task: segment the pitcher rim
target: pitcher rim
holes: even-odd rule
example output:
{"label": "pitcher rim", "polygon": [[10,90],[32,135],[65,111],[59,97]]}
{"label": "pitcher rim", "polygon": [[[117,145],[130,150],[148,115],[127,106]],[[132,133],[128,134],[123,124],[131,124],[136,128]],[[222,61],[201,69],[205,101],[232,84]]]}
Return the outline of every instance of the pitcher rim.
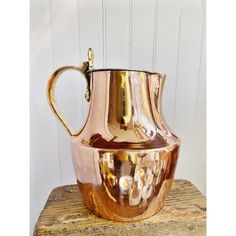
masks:
{"label": "pitcher rim", "polygon": [[120,69],[109,68],[105,69],[92,69],[88,71],[90,73],[102,71],[108,71],[106,72],[113,71],[117,71],[132,72],[137,72],[149,74],[153,75],[157,75],[162,77],[166,77],[166,74],[158,72],[153,72],[144,70],[132,69]]}

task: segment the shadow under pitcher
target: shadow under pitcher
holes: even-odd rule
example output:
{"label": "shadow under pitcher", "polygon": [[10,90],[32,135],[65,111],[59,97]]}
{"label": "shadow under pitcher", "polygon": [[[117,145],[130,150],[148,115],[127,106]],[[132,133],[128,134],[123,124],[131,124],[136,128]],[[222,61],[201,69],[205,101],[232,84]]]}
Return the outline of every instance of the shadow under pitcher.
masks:
{"label": "shadow under pitcher", "polygon": [[[180,147],[180,141],[167,125],[161,111],[161,99],[163,86],[166,76],[163,74],[144,71],[116,69],[93,69],[93,51],[89,48],[88,55],[88,61],[82,63],[79,67],[73,66],[66,66],[54,71],[48,82],[47,93],[49,104],[53,112],[69,133],[71,140],[73,163],[78,185],[87,207],[97,215],[107,219],[119,221],[134,221],[147,218],[157,213],[163,206],[173,180]],[[74,132],[59,111],[55,101],[54,92],[56,81],[63,72],[68,70],[75,70],[81,73],[87,82],[85,97],[90,104],[87,120],[81,130]]]}

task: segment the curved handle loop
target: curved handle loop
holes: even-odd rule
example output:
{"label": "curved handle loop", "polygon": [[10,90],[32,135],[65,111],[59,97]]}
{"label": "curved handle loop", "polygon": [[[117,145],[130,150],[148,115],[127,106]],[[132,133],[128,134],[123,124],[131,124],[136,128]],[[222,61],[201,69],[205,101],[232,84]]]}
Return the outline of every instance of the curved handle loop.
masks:
{"label": "curved handle loop", "polygon": [[89,49],[88,54],[89,60],[90,61],[84,62],[78,67],[74,66],[65,66],[60,68],[55,71],[49,79],[47,89],[47,96],[49,104],[53,112],[58,119],[66,129],[71,136],[76,136],[80,133],[82,129],[81,128],[78,132],[74,132],[72,129],[63,117],[59,110],[57,105],[56,102],[54,94],[56,83],[58,79],[62,73],[68,70],[73,70],[81,72],[87,83],[87,86],[85,96],[86,99],[89,103],[91,94],[90,87],[90,77],[89,73],[87,73],[93,66],[93,53],[92,49]]}

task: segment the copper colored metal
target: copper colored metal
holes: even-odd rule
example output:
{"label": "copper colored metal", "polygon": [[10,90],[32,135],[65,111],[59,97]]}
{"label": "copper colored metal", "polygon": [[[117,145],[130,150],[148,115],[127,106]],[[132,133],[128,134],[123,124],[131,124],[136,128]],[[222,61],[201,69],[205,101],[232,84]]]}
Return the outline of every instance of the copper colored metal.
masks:
{"label": "copper colored metal", "polygon": [[[161,95],[166,76],[162,74],[138,71],[111,69],[103,70],[94,70],[90,69],[84,71],[85,78],[89,78],[89,89],[91,93],[90,100],[91,104],[87,120],[84,126],[77,134],[72,131],[59,113],[54,100],[49,102],[55,114],[67,129],[71,136],[73,164],[78,184],[87,207],[96,214],[107,219],[122,221],[131,221],[143,219],[152,216],[162,208],[172,182],[179,152],[180,141],[167,126],[161,111]],[[56,79],[54,74],[49,81],[48,94],[53,94]]]}

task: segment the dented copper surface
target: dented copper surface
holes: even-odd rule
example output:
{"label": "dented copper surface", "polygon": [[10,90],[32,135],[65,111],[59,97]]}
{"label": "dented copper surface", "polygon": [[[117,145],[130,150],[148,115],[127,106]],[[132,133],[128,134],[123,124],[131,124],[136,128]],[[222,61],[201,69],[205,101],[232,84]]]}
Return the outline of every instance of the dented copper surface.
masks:
{"label": "dented copper surface", "polygon": [[78,184],[88,208],[98,215],[111,220],[130,221],[144,219],[158,212],[162,207],[171,185],[173,178],[179,151],[180,142],[167,125],[162,115],[161,108],[161,95],[166,76],[162,74],[139,71],[112,69],[92,70],[90,61],[88,68],[78,67],[88,82],[90,107],[88,117],[82,129],[78,132],[74,132],[69,126],[58,111],[55,100],[52,99],[57,76],[53,75],[49,82],[48,91],[50,104],[55,114],[67,129],[71,136],[73,164]]}

